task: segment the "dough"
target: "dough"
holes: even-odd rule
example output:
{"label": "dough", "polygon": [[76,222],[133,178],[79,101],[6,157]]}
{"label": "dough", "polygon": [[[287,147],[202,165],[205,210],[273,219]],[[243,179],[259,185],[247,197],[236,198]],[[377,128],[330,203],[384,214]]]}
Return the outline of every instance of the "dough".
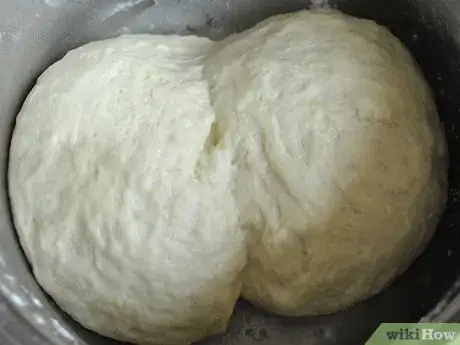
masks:
{"label": "dough", "polygon": [[273,17],[245,32],[216,43],[196,37],[133,35],[89,44],[71,52],[41,75],[18,116],[11,147],[8,177],[14,220],[19,236],[38,281],[63,309],[85,326],[106,336],[142,344],[183,345],[225,330],[236,300],[240,296],[273,312],[289,315],[312,315],[337,311],[379,292],[419,254],[433,233],[446,199],[446,154],[444,138],[430,91],[409,54],[390,32],[370,21],[352,18],[333,10],[301,12]]}
{"label": "dough", "polygon": [[[246,251],[243,233],[239,230],[236,206],[228,188],[230,161],[223,155],[208,156],[203,148],[214,119],[206,83],[202,78],[203,57],[212,45],[207,39],[139,35],[92,43],[69,53],[41,76],[19,114],[12,142],[9,166],[9,185],[15,224],[37,280],[62,308],[85,326],[103,335],[142,344],[188,344],[208,335],[224,331],[241,290],[240,273],[245,263]],[[207,161],[207,165],[197,164],[199,160]]]}
{"label": "dough", "polygon": [[211,96],[223,137],[223,145],[235,147],[234,163],[237,167],[233,193],[240,212],[239,224],[248,232],[248,262],[244,276],[243,297],[268,310],[285,315],[313,315],[337,311],[377,293],[406,268],[421,251],[434,231],[446,200],[446,146],[431,93],[412,58],[400,42],[386,29],[370,21],[350,17],[334,11],[303,12],[271,18],[244,33],[230,38],[213,51],[206,64],[205,72],[211,84]]}

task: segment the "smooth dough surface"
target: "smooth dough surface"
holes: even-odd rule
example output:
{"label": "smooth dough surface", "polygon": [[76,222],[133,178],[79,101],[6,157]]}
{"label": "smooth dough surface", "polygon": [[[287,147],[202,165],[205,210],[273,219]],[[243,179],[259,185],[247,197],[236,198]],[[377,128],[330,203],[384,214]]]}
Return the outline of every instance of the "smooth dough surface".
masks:
{"label": "smooth dough surface", "polygon": [[335,11],[303,12],[271,18],[223,44],[208,59],[205,72],[211,82],[211,98],[225,138],[236,148],[234,161],[237,167],[233,194],[240,211],[239,224],[249,233],[248,262],[244,277],[243,297],[271,311],[288,315],[311,315],[333,312],[351,305],[378,292],[406,268],[420,252],[434,231],[446,200],[446,146],[431,93],[415,63],[401,42],[386,29],[371,21],[349,17]]}
{"label": "smooth dough surface", "polygon": [[419,254],[434,231],[446,199],[446,148],[432,95],[410,54],[388,30],[372,22],[325,10],[301,12],[273,17],[249,30],[216,43],[204,38],[148,35],[132,35],[88,44],[69,53],[41,76],[18,116],[11,147],[8,177],[15,226],[38,281],[63,309],[85,326],[103,335],[140,344],[185,345],[225,329],[239,295],[270,311],[287,315],[313,315],[337,311],[379,292]]}

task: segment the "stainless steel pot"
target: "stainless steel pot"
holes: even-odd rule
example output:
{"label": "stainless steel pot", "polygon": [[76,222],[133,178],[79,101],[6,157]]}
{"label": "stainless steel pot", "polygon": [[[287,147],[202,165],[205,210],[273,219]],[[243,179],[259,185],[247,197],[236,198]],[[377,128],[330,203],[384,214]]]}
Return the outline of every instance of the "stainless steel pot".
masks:
{"label": "stainless steel pot", "polygon": [[[0,189],[0,345],[105,345],[118,343],[98,336],[82,328],[61,312],[36,284],[19,245],[11,221],[6,184],[6,172],[9,142],[15,115],[37,76],[49,65],[71,49],[92,40],[128,33],[138,32],[196,34],[218,39],[236,31],[240,31],[273,14],[293,11],[309,7],[312,3],[306,0],[80,0],[1,0],[0,5],[0,170],[2,174]],[[460,132],[460,18],[460,0],[331,0],[330,5],[351,14],[372,19],[387,26],[403,41],[416,57],[435,93],[441,118],[445,125],[450,153],[450,174],[449,205],[439,225],[438,231],[425,252],[408,271],[383,292],[373,298],[343,312],[314,318],[283,318],[265,313],[244,302],[239,303],[229,330],[225,335],[205,340],[200,344],[217,345],[361,345],[381,322],[460,321],[460,282],[457,278],[460,272]]]}

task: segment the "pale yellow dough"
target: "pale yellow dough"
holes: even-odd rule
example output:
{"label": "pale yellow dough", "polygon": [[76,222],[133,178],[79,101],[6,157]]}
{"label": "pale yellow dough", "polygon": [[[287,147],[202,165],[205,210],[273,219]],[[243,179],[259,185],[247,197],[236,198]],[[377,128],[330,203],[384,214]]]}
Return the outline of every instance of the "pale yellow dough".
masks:
{"label": "pale yellow dough", "polygon": [[11,147],[8,177],[14,222],[37,280],[62,308],[83,325],[103,335],[146,345],[184,345],[225,330],[239,295],[268,310],[285,315],[312,315],[337,311],[377,293],[405,269],[421,251],[432,234],[446,201],[446,146],[431,93],[414,62],[400,42],[385,29],[370,21],[352,18],[335,11],[306,11],[274,17],[247,31],[220,42],[195,37],[132,35],[88,44],[69,53],[41,76],[18,116]]}
{"label": "pale yellow dough", "polygon": [[245,270],[243,297],[273,312],[289,315],[315,315],[340,310],[377,293],[406,268],[420,252],[434,231],[446,199],[446,146],[431,92],[412,58],[401,42],[386,29],[371,21],[349,17],[334,11],[304,12],[272,18],[220,45],[207,60],[205,74],[211,85],[211,98],[224,138],[223,145],[234,150],[235,179],[233,194],[240,212],[239,223],[248,233],[248,264]]}

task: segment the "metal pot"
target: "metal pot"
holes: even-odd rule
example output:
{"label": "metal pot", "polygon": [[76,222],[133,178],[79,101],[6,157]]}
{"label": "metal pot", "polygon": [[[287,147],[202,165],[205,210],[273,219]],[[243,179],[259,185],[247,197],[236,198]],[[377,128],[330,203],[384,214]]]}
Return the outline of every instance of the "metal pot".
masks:
{"label": "metal pot", "polygon": [[[40,73],[69,50],[92,40],[128,33],[138,32],[196,34],[219,39],[233,32],[240,31],[271,15],[304,9],[312,5],[308,0],[123,0],[2,0],[0,4],[0,170],[3,174],[0,187],[0,345],[105,345],[119,343],[101,337],[84,329],[66,316],[36,284],[19,245],[11,220],[6,184],[6,171],[10,138],[15,117],[27,93]],[[460,31],[460,1],[452,0],[337,0],[329,2],[331,6],[353,15],[372,19],[388,27],[403,41],[416,57],[435,93],[441,119],[445,126],[450,154],[450,173],[449,202],[436,234],[426,250],[408,270],[383,292],[364,302],[340,313],[312,318],[283,318],[263,312],[244,302],[239,302],[228,332],[224,335],[205,340],[200,345],[289,345],[362,345],[381,322],[416,322],[422,319],[429,322],[460,321],[460,280],[456,279],[460,271],[460,110]]]}

